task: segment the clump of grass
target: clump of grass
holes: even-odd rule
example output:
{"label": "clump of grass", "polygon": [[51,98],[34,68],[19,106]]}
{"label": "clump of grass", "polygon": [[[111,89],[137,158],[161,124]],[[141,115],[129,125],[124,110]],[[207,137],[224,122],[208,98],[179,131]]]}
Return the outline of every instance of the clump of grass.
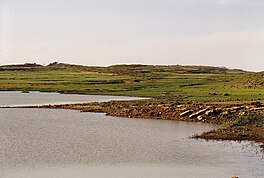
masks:
{"label": "clump of grass", "polygon": [[224,124],[222,128],[203,133],[202,135],[195,135],[194,138],[212,139],[215,140],[241,140],[256,141],[262,143],[264,143],[264,115],[262,114],[249,114],[251,115],[237,117],[234,121],[227,124]]}
{"label": "clump of grass", "polygon": [[249,114],[251,115],[237,117],[233,122],[229,123],[223,127],[228,127],[233,128],[231,127],[247,126],[255,126],[259,127],[264,126],[264,115],[254,114]]}

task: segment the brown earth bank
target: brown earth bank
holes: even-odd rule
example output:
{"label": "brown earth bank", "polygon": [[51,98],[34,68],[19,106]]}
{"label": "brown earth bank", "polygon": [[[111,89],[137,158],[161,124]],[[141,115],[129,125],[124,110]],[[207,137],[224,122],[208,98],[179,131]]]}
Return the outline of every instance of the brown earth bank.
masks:
{"label": "brown earth bank", "polygon": [[218,124],[222,124],[221,128],[219,129],[207,132],[200,135],[196,135],[192,138],[198,138],[220,140],[243,140],[254,141],[264,143],[264,105],[263,101],[258,101],[242,103],[236,102],[207,102],[203,103],[197,102],[162,102],[151,99],[149,100],[127,101],[118,101],[86,103],[76,104],[49,105],[39,106],[26,106],[22,108],[42,108],[65,109],[79,110],[82,112],[96,112],[105,113],[110,116],[134,118],[154,119],[172,120],[194,122],[200,122]]}

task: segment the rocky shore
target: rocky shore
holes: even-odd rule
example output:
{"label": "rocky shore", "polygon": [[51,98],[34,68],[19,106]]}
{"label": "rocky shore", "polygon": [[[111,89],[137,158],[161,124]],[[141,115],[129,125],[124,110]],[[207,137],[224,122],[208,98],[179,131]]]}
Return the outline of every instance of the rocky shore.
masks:
{"label": "rocky shore", "polygon": [[[110,116],[134,118],[153,119],[173,120],[193,122],[201,122],[217,124],[223,124],[220,129],[201,134],[193,137],[196,138],[210,139],[223,140],[246,140],[264,143],[264,102],[259,101],[244,103],[204,102],[206,103],[192,102],[163,102],[152,100],[142,100],[140,101],[113,101],[100,103],[98,102],[91,103],[73,104],[52,105],[34,106],[26,106],[22,108],[42,108],[65,109],[79,110],[82,112],[100,112]],[[238,119],[242,120],[242,124],[233,126],[232,123],[236,123]],[[258,115],[258,120],[254,122],[250,121],[255,118],[253,117]],[[246,120],[249,120],[247,124]]]}
{"label": "rocky shore", "polygon": [[237,103],[234,104],[217,102],[219,103],[197,103],[186,102],[180,103],[167,103],[151,101],[113,101],[109,102],[95,102],[91,103],[69,104],[53,105],[31,106],[22,106],[22,108],[43,108],[64,109],[68,109],[79,110],[82,112],[101,112],[111,116],[137,118],[154,119],[175,120],[195,122],[204,122],[209,123],[220,124],[232,121],[234,117],[244,116],[252,114],[264,114],[264,105],[262,102],[258,101],[245,104]]}

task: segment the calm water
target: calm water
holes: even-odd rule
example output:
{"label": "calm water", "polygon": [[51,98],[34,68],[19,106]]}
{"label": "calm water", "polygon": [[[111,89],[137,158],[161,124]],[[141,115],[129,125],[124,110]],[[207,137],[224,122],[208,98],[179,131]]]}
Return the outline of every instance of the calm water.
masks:
{"label": "calm water", "polygon": [[0,178],[7,178],[110,178],[225,178],[229,178],[233,175],[237,175],[241,178],[264,178],[264,162],[263,155],[257,146],[247,143],[225,142],[217,142],[189,139],[191,135],[215,128],[215,125],[169,121],[119,118],[103,116],[105,114],[85,113],[81,113],[77,111],[65,110],[39,109],[0,109]]}
{"label": "calm water", "polygon": [[24,105],[22,106],[33,105],[55,104],[68,104],[73,103],[94,102],[101,102],[113,100],[126,100],[143,99],[141,98],[133,97],[115,96],[111,96],[89,95],[67,94],[52,93],[38,92],[23,93],[15,91],[0,91],[0,106],[19,106]]}

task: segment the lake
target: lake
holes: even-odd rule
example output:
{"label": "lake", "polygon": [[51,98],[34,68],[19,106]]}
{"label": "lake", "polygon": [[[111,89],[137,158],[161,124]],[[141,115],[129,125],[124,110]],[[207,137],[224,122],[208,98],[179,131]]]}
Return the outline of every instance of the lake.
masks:
{"label": "lake", "polygon": [[56,104],[70,104],[74,103],[93,102],[103,102],[113,100],[128,100],[145,99],[143,98],[132,97],[122,96],[111,96],[93,95],[89,95],[67,94],[51,93],[43,92],[37,92],[23,93],[15,91],[0,91],[0,106],[22,106],[20,105],[26,106],[35,105]]}
{"label": "lake", "polygon": [[[219,142],[190,139],[191,135],[217,128],[217,125],[160,120],[135,119],[110,117],[100,113],[82,113],[78,111],[54,109],[23,109],[1,108],[0,113],[0,178],[7,178],[105,178],[223,178],[230,178],[233,174],[243,178],[264,178],[264,161],[263,154],[257,144],[246,142],[241,143],[230,141]],[[17,92],[0,92],[0,105],[15,105],[50,104],[73,102],[106,101],[116,99],[135,99],[128,97],[98,96],[90,96],[40,93],[36,92],[28,94],[24,94]]]}

